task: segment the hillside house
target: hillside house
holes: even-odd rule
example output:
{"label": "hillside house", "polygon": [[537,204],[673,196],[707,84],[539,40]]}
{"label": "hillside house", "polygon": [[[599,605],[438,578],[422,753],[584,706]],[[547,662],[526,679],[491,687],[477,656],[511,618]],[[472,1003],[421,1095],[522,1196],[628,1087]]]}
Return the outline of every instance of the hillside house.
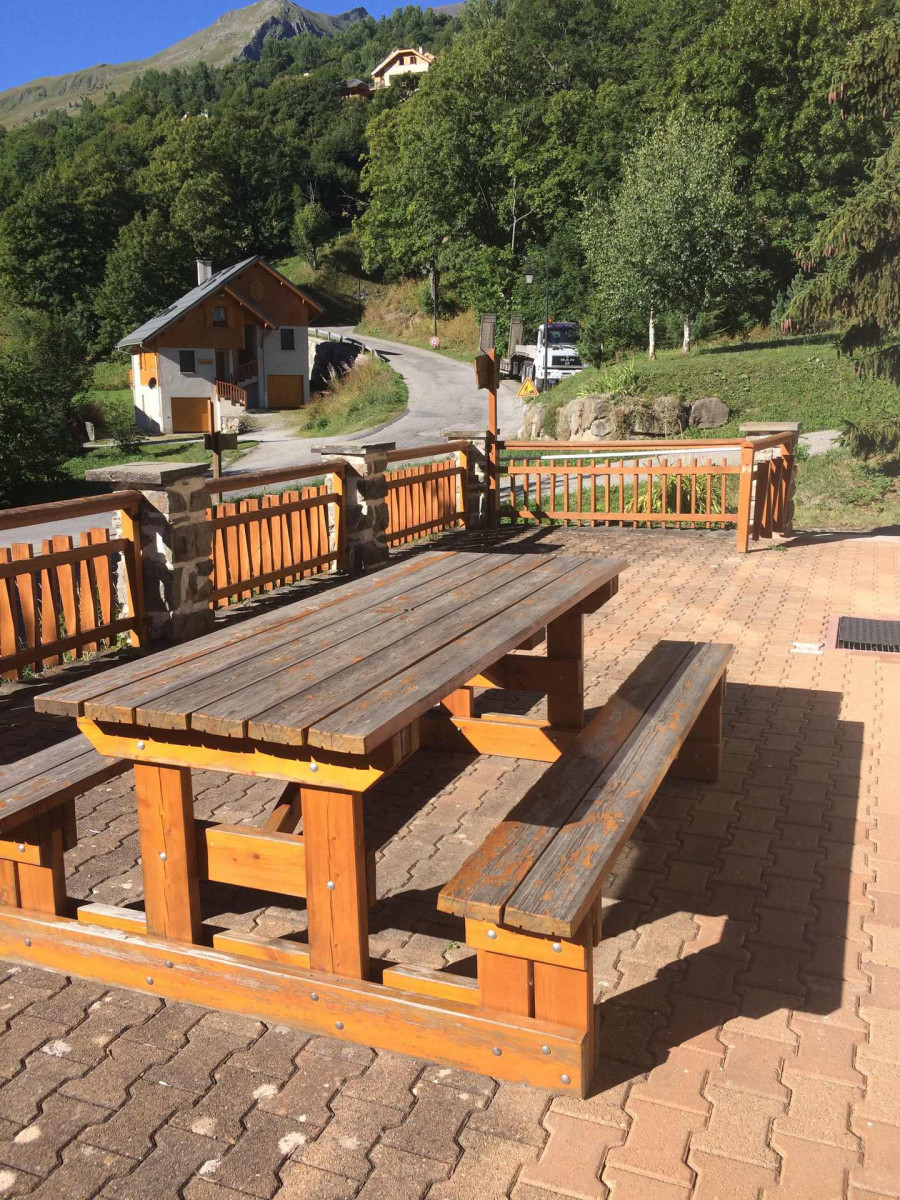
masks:
{"label": "hillside house", "polygon": [[435,56],[424,50],[421,46],[417,49],[407,47],[395,49],[371,71],[375,90],[390,86],[392,80],[403,74],[425,72],[435,60]]}
{"label": "hillside house", "polygon": [[209,432],[216,412],[223,428],[231,427],[244,408],[263,410],[297,408],[309,402],[309,359],[307,330],[311,315],[320,315],[322,307],[257,255],[215,273],[209,260],[198,260],[198,285],[117,343],[131,352],[133,394],[138,426],[152,433]]}

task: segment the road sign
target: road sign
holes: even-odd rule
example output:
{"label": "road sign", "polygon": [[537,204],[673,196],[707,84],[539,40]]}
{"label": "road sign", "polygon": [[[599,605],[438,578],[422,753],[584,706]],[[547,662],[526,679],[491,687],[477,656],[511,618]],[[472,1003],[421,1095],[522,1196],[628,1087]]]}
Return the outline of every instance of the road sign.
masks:
{"label": "road sign", "polygon": [[518,398],[528,398],[538,396],[539,392],[534,383],[531,379],[525,379],[517,393]]}
{"label": "road sign", "polygon": [[435,335],[430,338],[430,344],[433,349],[438,349],[440,344],[439,336]]}

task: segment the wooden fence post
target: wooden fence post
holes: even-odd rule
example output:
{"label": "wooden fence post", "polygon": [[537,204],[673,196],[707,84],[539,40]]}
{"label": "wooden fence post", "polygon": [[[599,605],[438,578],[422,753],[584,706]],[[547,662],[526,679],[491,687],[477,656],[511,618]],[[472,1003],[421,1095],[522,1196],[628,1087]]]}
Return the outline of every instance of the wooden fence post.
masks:
{"label": "wooden fence post", "polygon": [[464,508],[466,529],[483,528],[490,523],[490,513],[491,435],[489,430],[465,430],[446,429],[441,431],[441,437],[449,441],[466,440],[469,444],[468,449],[460,453],[459,463],[465,465],[467,473],[464,484],[466,493]]}
{"label": "wooden fence post", "polygon": [[750,530],[751,506],[753,499],[753,484],[755,449],[753,441],[746,441],[741,444],[737,531],[737,553],[744,553],[748,552]]}

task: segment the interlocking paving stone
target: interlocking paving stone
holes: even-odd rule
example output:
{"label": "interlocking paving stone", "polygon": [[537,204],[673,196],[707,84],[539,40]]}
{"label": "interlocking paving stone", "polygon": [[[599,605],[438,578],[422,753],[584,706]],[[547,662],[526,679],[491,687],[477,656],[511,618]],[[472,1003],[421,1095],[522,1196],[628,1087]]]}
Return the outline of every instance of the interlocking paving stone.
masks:
{"label": "interlocking paving stone", "polygon": [[[604,940],[594,954],[599,1059],[591,1097],[559,1096],[236,1016],[65,977],[39,968],[0,967],[0,1139],[24,1157],[0,1168],[0,1194],[143,1200],[238,1200],[277,1193],[286,1200],[423,1200],[423,1196],[555,1200],[564,1195],[632,1200],[896,1200],[900,1190],[896,1074],[900,1067],[900,805],[896,666],[849,655],[792,656],[792,642],[820,640],[826,616],[837,611],[889,611],[900,574],[900,546],[890,539],[821,541],[779,554],[734,555],[732,535],[552,530],[553,546],[623,555],[633,563],[610,607],[585,621],[588,703],[599,706],[662,636],[734,641],[725,710],[726,759],[717,784],[667,781],[639,825],[604,894]],[[377,847],[380,904],[372,911],[372,954],[436,967],[465,957],[459,920],[436,913],[433,893],[545,769],[539,764],[431,753],[417,757],[378,787],[367,810],[367,836]],[[141,888],[132,781],[125,775],[78,799],[80,845],[68,855],[70,895],[115,903],[140,901]],[[271,802],[278,785],[203,772],[194,781],[198,817],[254,823]],[[305,914],[266,896],[250,909],[242,892],[220,889],[208,920],[272,936],[305,928]],[[68,734],[66,723],[33,716],[29,686],[0,695],[13,721],[0,727],[0,761]],[[43,1121],[48,1132],[25,1144],[13,1139]]]}

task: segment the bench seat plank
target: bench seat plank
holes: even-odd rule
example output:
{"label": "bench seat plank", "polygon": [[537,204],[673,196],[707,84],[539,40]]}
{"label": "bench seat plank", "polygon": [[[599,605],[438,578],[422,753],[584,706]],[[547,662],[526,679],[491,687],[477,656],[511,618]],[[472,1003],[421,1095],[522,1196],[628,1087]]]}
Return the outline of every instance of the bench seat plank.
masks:
{"label": "bench seat plank", "polygon": [[620,848],[627,840],[671,766],[691,728],[722,677],[733,650],[731,646],[704,643],[692,649],[646,715],[595,784],[586,792],[563,828],[555,836],[505,906],[504,921],[527,931],[571,938],[585,919]]}
{"label": "bench seat plank", "polygon": [[127,770],[131,764],[126,761],[100,755],[82,734],[73,737],[14,763],[4,765],[0,770],[0,835],[5,833],[75,798],[91,788]]}
{"label": "bench seat plank", "polygon": [[660,642],[580,734],[568,751],[542,775],[524,798],[492,832],[439,894],[438,909],[468,918],[501,923],[507,902],[590,787],[600,776],[692,648],[689,642]]}

